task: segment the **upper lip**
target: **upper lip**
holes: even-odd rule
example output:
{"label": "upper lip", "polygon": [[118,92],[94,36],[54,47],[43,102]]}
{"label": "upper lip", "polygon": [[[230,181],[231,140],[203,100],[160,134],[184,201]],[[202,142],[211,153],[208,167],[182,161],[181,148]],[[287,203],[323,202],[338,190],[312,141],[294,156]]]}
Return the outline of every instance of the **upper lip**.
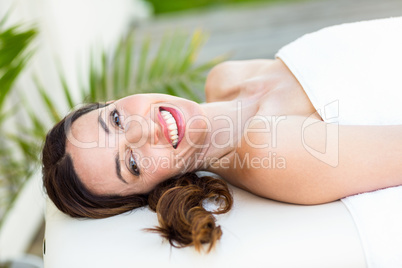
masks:
{"label": "upper lip", "polygon": [[157,115],[162,127],[163,132],[165,137],[168,141],[170,143],[173,145],[169,135],[168,132],[168,127],[166,123],[161,114],[161,111],[164,110],[170,112],[174,119],[175,119],[178,130],[178,141],[176,145],[173,147],[176,149],[180,143],[184,135],[185,125],[185,123],[182,115],[177,109],[170,107],[161,106],[160,105],[159,110]]}

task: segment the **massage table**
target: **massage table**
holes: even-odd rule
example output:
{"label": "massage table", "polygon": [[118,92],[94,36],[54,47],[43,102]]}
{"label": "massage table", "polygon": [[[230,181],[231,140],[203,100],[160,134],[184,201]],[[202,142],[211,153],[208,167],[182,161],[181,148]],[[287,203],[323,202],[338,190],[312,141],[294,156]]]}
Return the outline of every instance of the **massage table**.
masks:
{"label": "massage table", "polygon": [[357,229],[351,216],[344,204],[340,201],[311,206],[288,204],[258,197],[236,187],[229,185],[234,197],[233,209],[226,214],[217,216],[217,222],[222,228],[223,234],[221,239],[210,253],[195,251],[194,247],[175,248],[157,234],[143,230],[158,225],[156,214],[146,206],[124,214],[105,219],[77,219],[69,217],[58,210],[50,200],[47,201],[44,247],[44,260],[46,268],[86,268],[93,267],[100,268],[123,267],[297,267],[355,267],[353,268],[366,267],[365,257]]}

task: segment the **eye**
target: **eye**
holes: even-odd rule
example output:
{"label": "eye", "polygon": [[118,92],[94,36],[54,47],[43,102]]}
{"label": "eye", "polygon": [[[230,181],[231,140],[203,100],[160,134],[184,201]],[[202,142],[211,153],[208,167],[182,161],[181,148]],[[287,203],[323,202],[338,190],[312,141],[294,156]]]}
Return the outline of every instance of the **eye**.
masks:
{"label": "eye", "polygon": [[121,129],[124,129],[121,123],[119,111],[118,113],[117,109],[114,109],[110,114],[111,120],[113,124]]}
{"label": "eye", "polygon": [[136,162],[136,160],[131,150],[128,156],[128,160],[126,164],[127,167],[133,175],[138,176],[140,175],[140,171],[138,166]]}

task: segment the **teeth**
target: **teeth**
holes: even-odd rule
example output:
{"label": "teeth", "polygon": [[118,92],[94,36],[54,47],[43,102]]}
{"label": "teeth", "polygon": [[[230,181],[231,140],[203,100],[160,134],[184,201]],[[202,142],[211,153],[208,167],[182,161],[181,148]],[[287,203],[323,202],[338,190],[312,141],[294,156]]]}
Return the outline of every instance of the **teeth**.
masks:
{"label": "teeth", "polygon": [[179,134],[178,133],[177,129],[173,129],[175,130],[170,131],[169,135],[172,136]]}
{"label": "teeth", "polygon": [[170,131],[177,130],[177,126],[175,121],[173,125],[172,122],[169,126],[168,124],[168,130]]}
{"label": "teeth", "polygon": [[176,123],[174,118],[172,117],[171,117],[167,119],[166,122],[167,124],[171,124]]}
{"label": "teeth", "polygon": [[165,110],[163,110],[162,109],[161,114],[167,125],[169,131],[169,135],[172,142],[173,146],[177,145],[178,141],[178,133],[177,124],[174,118],[171,114],[171,113]]}

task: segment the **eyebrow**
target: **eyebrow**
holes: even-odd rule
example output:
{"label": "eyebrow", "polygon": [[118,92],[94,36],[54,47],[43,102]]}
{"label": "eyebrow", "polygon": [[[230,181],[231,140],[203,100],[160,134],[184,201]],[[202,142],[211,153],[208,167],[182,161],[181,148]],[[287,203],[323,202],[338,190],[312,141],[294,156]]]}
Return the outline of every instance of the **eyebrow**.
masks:
{"label": "eyebrow", "polygon": [[[121,168],[119,158],[119,154],[117,153],[115,157],[116,171],[117,176],[120,180],[126,184],[128,184],[126,180],[125,181],[121,174]],[[101,112],[98,117],[98,121],[101,126],[108,135],[110,132],[109,128],[108,127],[102,117],[102,112]]]}
{"label": "eyebrow", "polygon": [[121,169],[120,165],[119,154],[117,153],[115,157],[116,169],[116,173],[119,179],[125,183],[126,184],[128,184],[126,180],[125,181],[121,174]]}
{"label": "eyebrow", "polygon": [[108,135],[110,132],[109,128],[108,127],[102,117],[102,112],[101,112],[98,117],[98,121],[101,126]]}

